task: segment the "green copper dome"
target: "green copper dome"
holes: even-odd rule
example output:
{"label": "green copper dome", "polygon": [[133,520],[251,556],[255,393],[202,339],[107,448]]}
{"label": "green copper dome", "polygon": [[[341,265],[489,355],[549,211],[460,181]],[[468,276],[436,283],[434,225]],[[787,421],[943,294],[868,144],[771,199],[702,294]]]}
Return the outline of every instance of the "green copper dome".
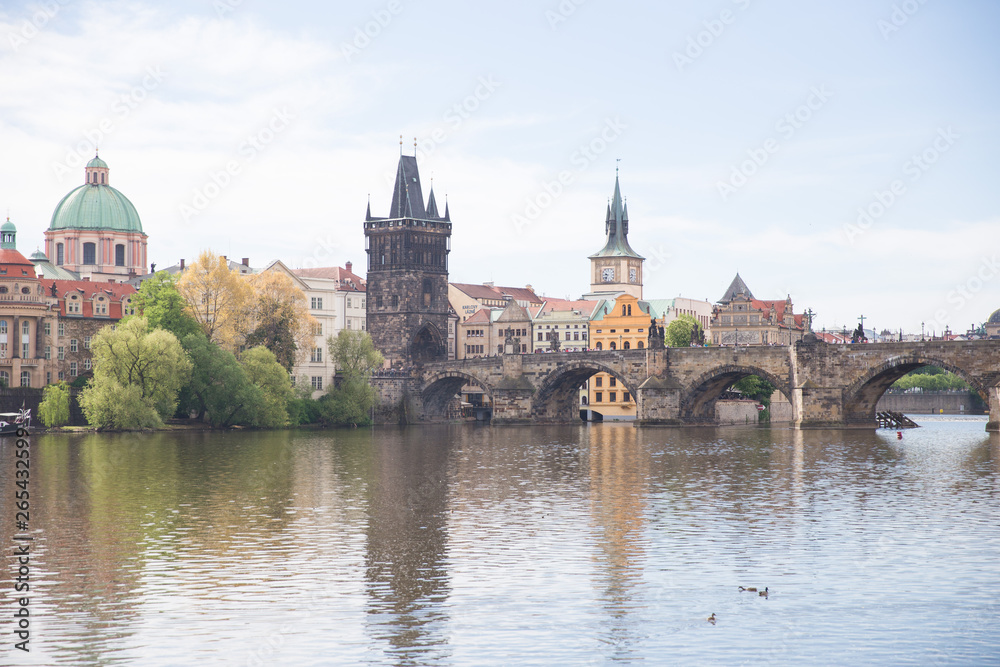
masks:
{"label": "green copper dome", "polygon": [[16,227],[8,218],[6,222],[0,227],[0,232],[16,232]]}
{"label": "green copper dome", "polygon": [[88,161],[87,167],[94,168],[94,167],[101,168],[108,168],[108,165],[101,159],[95,155],[95,159],[94,157],[89,163]]}
{"label": "green copper dome", "polygon": [[50,224],[49,230],[71,229],[88,230],[105,230],[143,233],[140,218],[133,204],[119,191],[108,185],[85,184],[74,189],[61,200],[55,209]]}

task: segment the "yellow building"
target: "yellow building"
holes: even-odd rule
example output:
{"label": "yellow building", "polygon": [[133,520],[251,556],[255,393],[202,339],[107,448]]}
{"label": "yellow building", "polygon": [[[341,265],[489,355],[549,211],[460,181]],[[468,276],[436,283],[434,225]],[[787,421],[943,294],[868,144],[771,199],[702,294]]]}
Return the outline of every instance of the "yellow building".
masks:
{"label": "yellow building", "polygon": [[[598,304],[590,323],[590,334],[591,350],[616,350],[645,349],[648,340],[650,323],[656,316],[647,303],[630,294],[624,294],[612,300],[605,300]],[[605,373],[597,373],[587,381],[587,403],[590,410],[600,413],[606,419],[634,419],[636,413],[635,400],[628,388],[621,384],[615,376]]]}

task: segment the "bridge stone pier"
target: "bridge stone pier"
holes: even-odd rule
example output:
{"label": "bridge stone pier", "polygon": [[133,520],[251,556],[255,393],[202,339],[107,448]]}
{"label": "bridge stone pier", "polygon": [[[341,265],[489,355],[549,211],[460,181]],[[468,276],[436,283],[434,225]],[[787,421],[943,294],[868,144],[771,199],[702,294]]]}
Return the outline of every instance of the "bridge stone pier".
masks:
{"label": "bridge stone pier", "polygon": [[679,348],[511,355],[422,364],[406,381],[409,414],[412,421],[427,422],[445,420],[463,384],[480,385],[493,403],[493,424],[571,422],[579,420],[579,389],[588,378],[599,371],[612,374],[636,399],[638,425],[684,425],[713,423],[717,398],[735,381],[752,374],[768,380],[790,400],[796,427],[845,427],[876,428],[875,407],[882,394],[900,377],[922,366],[933,365],[949,370],[965,380],[991,409],[987,430],[1000,431],[1000,341],[927,342],[830,345],[811,337],[792,346]]}

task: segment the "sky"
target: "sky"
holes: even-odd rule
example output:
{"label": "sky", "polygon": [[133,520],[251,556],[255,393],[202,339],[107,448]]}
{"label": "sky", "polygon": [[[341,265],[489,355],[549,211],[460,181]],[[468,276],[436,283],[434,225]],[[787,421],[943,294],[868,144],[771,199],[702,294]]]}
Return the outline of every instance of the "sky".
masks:
{"label": "sky", "polygon": [[135,204],[149,239],[149,259],[162,268],[209,249],[260,268],[276,258],[296,267],[366,265],[362,224],[369,199],[373,216],[387,216],[399,151],[417,155],[425,197],[432,183],[439,205],[447,198],[453,223],[450,281],[533,287],[541,295],[573,299],[589,290],[589,256],[604,245],[604,217],[617,170],[629,210],[631,246],[645,258],[644,297],[718,300],[738,271],[758,299],[793,299],[796,311],[813,310],[816,328],[855,328],[861,315],[875,329],[963,332],[1000,308],[1000,193],[996,157],[1000,152],[1000,3],[984,0],[845,0],[821,3],[790,0],[683,0],[615,3],[598,0],[512,0],[496,3],[395,0],[273,3],[260,0],[208,0],[165,3],[44,1],[0,4],[0,202],[18,228],[18,248],[28,254],[40,246],[59,199],[84,181],[83,166],[99,146],[114,185]]}

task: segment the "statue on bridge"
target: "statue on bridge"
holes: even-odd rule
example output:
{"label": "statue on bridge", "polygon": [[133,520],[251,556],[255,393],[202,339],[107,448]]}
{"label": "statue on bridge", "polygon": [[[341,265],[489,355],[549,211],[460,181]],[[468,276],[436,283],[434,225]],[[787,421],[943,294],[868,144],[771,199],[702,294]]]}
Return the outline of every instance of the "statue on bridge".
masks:
{"label": "statue on bridge", "polygon": [[863,325],[859,323],[858,328],[854,331],[851,342],[854,343],[867,343],[868,341],[863,328]]}
{"label": "statue on bridge", "polygon": [[655,318],[651,318],[648,335],[647,346],[650,349],[665,349],[665,331],[663,326],[657,326]]}
{"label": "statue on bridge", "polygon": [[561,345],[558,332],[549,331],[547,334],[549,341],[549,345],[550,349],[554,352],[559,352]]}

